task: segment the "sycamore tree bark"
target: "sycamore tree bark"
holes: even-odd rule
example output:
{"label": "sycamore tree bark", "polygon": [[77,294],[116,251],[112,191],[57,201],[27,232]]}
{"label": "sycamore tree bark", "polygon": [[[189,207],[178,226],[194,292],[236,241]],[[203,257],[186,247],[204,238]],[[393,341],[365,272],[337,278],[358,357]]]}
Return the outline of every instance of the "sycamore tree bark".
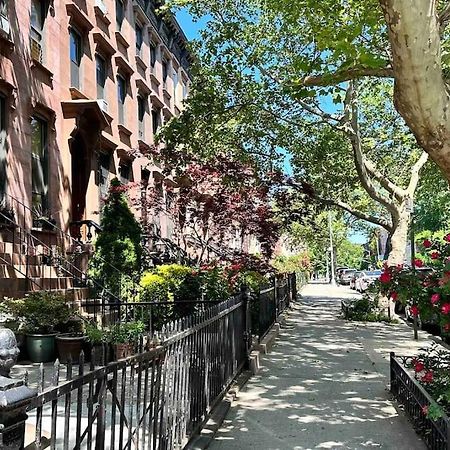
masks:
{"label": "sycamore tree bark", "polygon": [[446,177],[450,180],[450,139],[449,94],[442,68],[442,58],[441,37],[449,20],[450,2],[439,16],[437,8],[437,0],[379,0],[387,24],[391,49],[393,74],[395,81],[394,100],[396,108],[410,128],[421,146],[441,168]]}

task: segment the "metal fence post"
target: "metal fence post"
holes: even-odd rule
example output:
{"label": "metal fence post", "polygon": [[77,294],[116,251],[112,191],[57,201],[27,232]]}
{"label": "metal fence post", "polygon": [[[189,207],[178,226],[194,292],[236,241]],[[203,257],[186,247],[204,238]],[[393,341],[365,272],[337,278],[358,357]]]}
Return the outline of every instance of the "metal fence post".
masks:
{"label": "metal fence post", "polygon": [[0,333],[1,352],[0,353],[0,449],[17,450],[23,450],[25,438],[25,422],[27,418],[26,410],[33,398],[37,395],[37,391],[28,388],[23,380],[15,380],[9,377],[9,371],[14,364],[18,353],[17,343],[13,331],[6,329],[2,329]]}
{"label": "metal fence post", "polygon": [[243,285],[241,287],[241,293],[243,305],[243,335],[245,354],[245,365],[244,367],[247,371],[250,367],[250,352],[252,337],[251,328],[250,305],[250,293],[247,286]]}
{"label": "metal fence post", "polygon": [[274,297],[275,307],[274,312],[275,310],[275,316],[273,322],[274,323],[276,322],[279,314],[279,299],[278,294],[277,279],[275,275],[273,281],[274,293]]}

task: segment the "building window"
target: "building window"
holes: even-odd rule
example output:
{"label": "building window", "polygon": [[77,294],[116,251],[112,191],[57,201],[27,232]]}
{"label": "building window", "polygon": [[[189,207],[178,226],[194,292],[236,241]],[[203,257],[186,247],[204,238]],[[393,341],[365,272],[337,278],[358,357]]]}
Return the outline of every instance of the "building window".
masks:
{"label": "building window", "polygon": [[120,124],[124,124],[125,103],[126,97],[126,81],[124,77],[118,74],[117,78],[118,100],[118,114],[119,122]]}
{"label": "building window", "polygon": [[6,183],[7,179],[6,176],[7,154],[7,144],[6,140],[7,136],[6,123],[6,99],[0,95],[0,207],[4,198],[4,194],[6,191]]}
{"label": "building window", "polygon": [[161,123],[161,114],[159,109],[154,109],[151,114],[152,116],[152,129],[154,134],[156,134],[159,127]]}
{"label": "building window", "polygon": [[144,129],[144,123],[146,108],[146,103],[145,98],[139,95],[137,98],[138,110],[138,123],[139,139],[143,140],[145,136]]}
{"label": "building window", "polygon": [[150,66],[152,70],[155,68],[157,56],[156,51],[157,51],[156,46],[152,41],[150,44]]}
{"label": "building window", "polygon": [[184,82],[183,80],[182,85],[182,89],[183,93],[182,91],[183,99],[187,98],[188,92],[187,82]]}
{"label": "building window", "polygon": [[100,212],[108,195],[109,184],[110,162],[111,158],[109,153],[100,153],[98,161],[99,183],[100,208]]}
{"label": "building window", "polygon": [[96,58],[96,72],[97,94],[97,99],[105,99],[105,87],[107,75],[106,70],[106,62],[104,58],[97,54],[95,58]]}
{"label": "building window", "polygon": [[30,32],[31,46],[31,54],[32,58],[40,62],[44,61],[43,60],[44,34],[45,6],[44,1],[38,0],[31,0],[31,11],[30,16],[31,28]]}
{"label": "building window", "polygon": [[32,205],[35,210],[40,212],[46,215],[48,208],[48,163],[47,122],[37,117],[32,117],[31,122],[31,144],[32,166]]}
{"label": "building window", "polygon": [[173,73],[173,92],[174,102],[178,101],[177,100],[177,96],[178,80],[178,74],[175,70]]}
{"label": "building window", "polygon": [[168,70],[168,64],[166,60],[163,60],[162,65],[163,84],[164,88],[165,87],[167,86]]}
{"label": "building window", "polygon": [[6,0],[0,0],[0,31],[2,31],[7,34],[9,34],[10,30],[10,26],[8,18],[8,9],[7,5],[8,1]]}
{"label": "building window", "polygon": [[117,30],[121,30],[125,15],[125,11],[124,2],[123,0],[117,0],[115,1],[116,9],[116,22]]}
{"label": "building window", "polygon": [[119,167],[119,172],[120,180],[122,184],[127,184],[130,182],[131,172],[131,165],[128,163],[121,162],[120,166]]}
{"label": "building window", "polygon": [[140,56],[141,56],[141,50],[143,43],[143,31],[142,27],[138,24],[135,25],[136,41],[136,54]]}
{"label": "building window", "polygon": [[7,4],[7,0],[0,0],[0,16],[4,17],[8,17]]}
{"label": "building window", "polygon": [[82,39],[80,34],[73,28],[71,28],[70,33],[70,48],[71,70],[71,86],[80,89],[80,69],[82,54]]}

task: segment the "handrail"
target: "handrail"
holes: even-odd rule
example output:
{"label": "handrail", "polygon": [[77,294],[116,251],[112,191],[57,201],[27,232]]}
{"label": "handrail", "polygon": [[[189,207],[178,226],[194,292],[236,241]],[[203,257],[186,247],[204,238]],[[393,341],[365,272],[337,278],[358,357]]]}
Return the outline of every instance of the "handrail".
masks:
{"label": "handrail", "polygon": [[[64,257],[60,257],[61,260],[71,268],[75,272],[71,273],[67,268],[60,264],[56,265],[63,270],[72,277],[75,278],[76,274],[77,274],[80,280],[85,280],[91,282],[102,292],[107,294],[113,298],[120,303],[122,300],[113,293],[108,290],[94,279],[77,267]],[[29,231],[17,224],[10,218],[4,214],[0,210],[0,215],[9,222],[16,225],[26,236],[36,243],[41,246],[51,255],[53,254],[53,249],[38,238],[33,235]],[[33,281],[29,275],[25,275],[27,279]],[[27,243],[22,239],[22,243]],[[10,266],[12,264],[6,263]],[[15,270],[14,265],[12,266]]]}
{"label": "handrail", "polygon": [[[99,255],[96,255],[96,258],[100,259],[102,263],[106,265],[116,272],[119,277],[125,277],[125,280],[132,283],[132,288],[135,290],[140,290],[140,285],[129,275],[124,273],[116,266]],[[38,218],[50,226],[52,230],[57,231],[60,235],[68,240],[74,246],[79,246],[81,243],[68,233],[63,230],[57,225],[44,217]],[[36,214],[30,207],[26,205],[20,200],[9,194],[5,192],[2,192],[3,195],[10,198],[12,200],[32,214],[33,218]],[[92,220],[88,220],[84,221],[78,221],[78,223],[86,222],[86,223],[90,222],[91,224],[96,230],[100,231],[102,230],[101,226]],[[100,286],[102,284],[96,283]],[[76,223],[72,222],[74,224]]]}

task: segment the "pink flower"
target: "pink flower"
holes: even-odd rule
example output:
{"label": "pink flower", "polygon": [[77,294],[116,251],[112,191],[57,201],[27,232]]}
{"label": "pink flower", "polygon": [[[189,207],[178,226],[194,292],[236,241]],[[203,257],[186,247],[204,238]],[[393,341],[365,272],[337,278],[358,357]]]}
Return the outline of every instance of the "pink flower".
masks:
{"label": "pink flower", "polygon": [[449,332],[450,330],[450,323],[446,323],[448,324],[445,324],[443,328],[444,330],[444,332]]}
{"label": "pink flower", "polygon": [[420,361],[416,361],[414,365],[414,371],[417,373],[421,372],[425,369],[425,365],[421,362]]}
{"label": "pink flower", "polygon": [[422,411],[424,415],[428,415],[429,407],[429,405],[425,405],[422,407]]}
{"label": "pink flower", "polygon": [[439,252],[435,251],[436,252],[432,252],[430,255],[431,259],[435,260],[439,258],[440,256]]}
{"label": "pink flower", "polygon": [[446,315],[450,314],[450,303],[446,303],[442,306],[441,310],[442,314]]}
{"label": "pink flower", "polygon": [[415,305],[413,305],[412,307],[411,305],[410,312],[413,317],[417,317],[419,314],[419,308]]}
{"label": "pink flower", "polygon": [[420,268],[424,266],[424,264],[422,260],[420,259],[415,259],[414,264],[416,267]]}
{"label": "pink flower", "polygon": [[394,300],[394,302],[398,300],[398,293],[394,291],[390,293],[390,297],[393,302]]}
{"label": "pink flower", "polygon": [[423,242],[423,246],[428,249],[429,248],[432,246],[432,242],[430,240],[426,239]]}
{"label": "pink flower", "polygon": [[386,271],[381,274],[379,279],[381,283],[385,283],[386,284],[390,282],[392,278],[390,273]]}
{"label": "pink flower", "polygon": [[435,305],[439,302],[440,298],[440,295],[437,293],[436,293],[431,296],[430,300],[433,305]]}
{"label": "pink flower", "polygon": [[450,242],[450,233],[448,234],[444,237],[444,239],[446,242]]}
{"label": "pink flower", "polygon": [[433,380],[433,372],[430,370],[429,370],[422,376],[421,381],[424,383],[431,383]]}

